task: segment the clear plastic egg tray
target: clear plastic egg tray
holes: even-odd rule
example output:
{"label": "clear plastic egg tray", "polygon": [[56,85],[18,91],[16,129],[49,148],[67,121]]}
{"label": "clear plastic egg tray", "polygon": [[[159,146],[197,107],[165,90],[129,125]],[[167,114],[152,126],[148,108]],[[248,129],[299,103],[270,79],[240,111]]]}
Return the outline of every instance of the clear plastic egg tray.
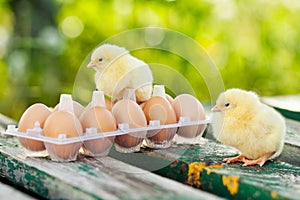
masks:
{"label": "clear plastic egg tray", "polygon": [[[45,147],[44,152],[49,155],[52,160],[62,162],[72,161],[76,160],[78,154],[81,148],[83,149],[83,154],[89,156],[106,156],[114,143],[117,151],[124,153],[139,151],[142,143],[151,148],[167,148],[171,145],[173,137],[181,127],[194,127],[199,130],[194,137],[201,137],[205,129],[207,124],[212,121],[208,117],[204,120],[192,121],[187,117],[184,116],[179,119],[178,123],[172,124],[161,125],[159,120],[152,120],[147,127],[135,128],[129,128],[129,124],[118,124],[118,129],[115,131],[98,133],[96,128],[87,128],[83,136],[69,138],[68,139],[64,133],[59,134],[57,138],[52,138],[43,136],[43,131],[37,121],[33,129],[28,129],[26,133],[18,132],[16,125],[8,125],[7,129],[1,133],[18,137],[18,139],[27,139],[44,142]],[[158,144],[154,144],[146,140],[155,134],[164,129],[167,130],[171,130],[174,134],[168,139]],[[125,136],[139,137],[140,141],[137,146],[123,147],[119,146],[115,141],[115,138]],[[34,152],[25,149],[29,156],[38,157],[41,152]],[[61,153],[57,153],[58,147]],[[66,156],[60,154],[62,153],[68,154]],[[200,126],[200,129],[196,128]]]}

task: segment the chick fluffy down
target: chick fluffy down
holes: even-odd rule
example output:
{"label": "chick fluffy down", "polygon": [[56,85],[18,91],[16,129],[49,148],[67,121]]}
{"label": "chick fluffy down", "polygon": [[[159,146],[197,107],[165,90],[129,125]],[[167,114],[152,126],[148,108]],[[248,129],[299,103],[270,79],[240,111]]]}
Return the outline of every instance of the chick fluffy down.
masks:
{"label": "chick fluffy down", "polygon": [[98,90],[102,90],[106,94],[113,97],[115,99],[119,100],[123,98],[124,89],[129,88],[136,89],[135,93],[137,101],[141,102],[147,100],[151,97],[152,91],[152,86],[153,78],[152,73],[148,65],[144,62],[136,58],[129,54],[127,50],[121,47],[114,45],[106,44],[97,48],[93,53],[91,58],[92,62],[97,63],[99,58],[103,58],[104,63],[100,64],[96,69],[95,80],[96,86]]}
{"label": "chick fluffy down", "polygon": [[284,139],[286,131],[285,122],[282,116],[274,109],[260,102],[257,96],[253,93],[249,93],[245,96],[235,91],[226,95],[226,93],[218,99],[217,104],[223,105],[225,102],[229,101],[233,104],[231,108],[229,108],[223,112],[218,112],[213,115],[213,119],[212,126],[215,137],[221,142],[227,145],[232,146],[239,150],[241,154],[250,159],[256,159],[267,153],[274,152],[276,153],[269,159],[279,156],[282,151],[284,143]]}

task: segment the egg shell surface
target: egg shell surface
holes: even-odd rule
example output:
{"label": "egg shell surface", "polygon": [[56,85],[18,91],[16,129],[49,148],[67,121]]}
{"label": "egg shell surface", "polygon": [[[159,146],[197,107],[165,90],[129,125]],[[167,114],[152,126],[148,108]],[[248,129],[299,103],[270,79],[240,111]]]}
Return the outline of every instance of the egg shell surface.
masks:
{"label": "egg shell surface", "polygon": [[[85,109],[79,102],[73,100],[73,107],[75,115],[79,118],[81,114],[82,114]],[[58,111],[59,109],[59,103],[54,107],[53,111]]]}
{"label": "egg shell surface", "polygon": [[[151,120],[159,120],[161,125],[166,124],[172,124],[176,123],[176,115],[174,110],[170,103],[167,99],[160,96],[152,96],[146,103],[143,108],[148,124]],[[176,133],[176,129],[172,128],[168,129],[165,129],[148,131],[147,136],[148,139],[154,143],[163,143],[172,139]]]}
{"label": "egg shell surface", "polygon": [[[44,127],[44,134],[46,137],[57,138],[59,134],[65,134],[67,138],[83,136],[83,130],[81,124],[79,120],[73,113],[65,111],[55,111],[49,116],[45,122]],[[68,160],[70,156],[73,156],[77,154],[79,149],[77,143],[73,143],[75,144],[67,144],[61,145],[53,144],[49,144],[49,149],[46,150],[50,150],[54,152],[49,152],[49,154],[53,153],[54,154],[59,158]]]}
{"label": "egg shell surface", "polygon": [[[127,123],[129,126],[129,128],[137,128],[146,127],[147,125],[147,121],[145,116],[142,110],[138,104],[131,100],[127,99],[124,99],[119,101],[114,105],[112,109],[112,113],[115,119],[117,124],[123,123]],[[117,136],[116,137],[115,142],[119,145],[128,148],[133,147],[139,145],[142,141],[146,134],[146,131],[140,131],[142,132],[133,133]]]}
{"label": "egg shell surface", "polygon": [[[117,127],[115,119],[110,111],[103,107],[96,106],[96,107],[89,108],[83,112],[80,118],[80,121],[84,130],[86,130],[86,128],[97,128],[97,133],[114,131],[118,128]],[[97,139],[84,141],[84,144],[83,149],[85,153],[91,156],[100,155],[102,155],[102,153],[107,151],[112,145],[115,137],[113,136],[111,137],[101,138]]]}
{"label": "egg shell surface", "polygon": [[[27,129],[33,129],[36,121],[40,122],[40,127],[43,128],[46,120],[51,113],[51,110],[45,105],[41,103],[36,103],[27,108],[25,112],[22,115],[19,121],[18,127],[18,131],[21,132],[26,133]],[[22,137],[18,138],[22,146],[31,151],[40,151],[45,150],[44,142],[31,139],[21,138]]]}
{"label": "egg shell surface", "polygon": [[112,113],[114,117],[116,120],[117,124],[122,123],[128,123],[130,128],[146,127],[147,126],[147,122],[144,114],[142,110],[139,106],[138,104],[131,100],[127,99],[124,99],[119,101],[113,106],[112,111]]}
{"label": "egg shell surface", "polygon": [[172,106],[169,102],[169,101],[164,98],[160,96],[153,96],[147,101],[143,108],[143,112],[145,113],[146,118],[148,122],[151,120],[160,120],[160,124],[169,124],[176,123],[176,115],[174,110]]}
{"label": "egg shell surface", "polygon": [[108,132],[116,130],[117,126],[116,125],[116,121],[111,112],[107,109],[103,107],[95,106],[97,107],[90,108],[84,111],[80,117],[80,121],[85,132],[86,128],[97,128],[97,131],[100,132]]}
{"label": "egg shell surface", "polygon": [[[174,109],[176,114],[177,120],[178,121],[181,116],[187,116],[189,117],[191,121],[205,120],[206,118],[205,111],[202,105],[197,98],[189,94],[181,94],[176,97],[173,102],[172,105]],[[197,125],[182,127],[179,128],[177,134],[184,137],[191,138],[198,136],[205,129],[206,125],[202,125]]]}
{"label": "egg shell surface", "polygon": [[59,134],[66,134],[66,138],[82,136],[83,134],[83,130],[81,124],[79,120],[73,113],[64,111],[55,111],[49,116],[45,122],[44,127],[44,135],[48,137],[57,138]]}

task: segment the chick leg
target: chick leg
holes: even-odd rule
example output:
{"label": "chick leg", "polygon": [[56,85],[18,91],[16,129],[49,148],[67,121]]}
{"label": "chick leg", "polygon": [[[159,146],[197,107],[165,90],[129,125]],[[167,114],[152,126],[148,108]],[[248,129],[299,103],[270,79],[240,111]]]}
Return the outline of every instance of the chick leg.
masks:
{"label": "chick leg", "polygon": [[267,153],[264,155],[255,160],[251,160],[245,159],[247,160],[243,161],[245,163],[241,166],[249,166],[256,165],[256,164],[260,165],[261,168],[265,163],[275,152],[269,152],[271,153]]}
{"label": "chick leg", "polygon": [[229,163],[240,162],[244,162],[245,163],[247,159],[245,156],[241,155],[239,155],[239,156],[227,158],[226,157],[223,161],[229,164]]}

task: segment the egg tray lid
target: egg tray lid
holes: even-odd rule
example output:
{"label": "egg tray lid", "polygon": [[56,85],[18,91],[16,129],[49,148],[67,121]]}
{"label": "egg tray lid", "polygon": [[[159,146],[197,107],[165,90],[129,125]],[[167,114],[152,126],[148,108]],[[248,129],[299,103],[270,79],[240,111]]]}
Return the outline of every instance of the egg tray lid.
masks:
{"label": "egg tray lid", "polygon": [[180,118],[178,123],[171,124],[161,125],[159,120],[151,120],[147,127],[135,128],[129,128],[129,124],[126,123],[118,124],[118,128],[116,131],[108,132],[104,132],[98,133],[96,128],[87,128],[85,133],[82,136],[67,138],[65,133],[59,134],[57,138],[53,138],[47,137],[43,135],[43,131],[40,127],[38,121],[33,129],[28,129],[26,133],[19,132],[15,125],[8,125],[6,130],[0,132],[7,135],[9,135],[29,139],[31,139],[48,143],[57,144],[61,145],[64,144],[69,144],[79,142],[83,142],[89,140],[98,139],[128,134],[156,130],[172,128],[176,128],[183,127],[198,125],[204,125],[212,122],[208,116],[205,120],[191,121],[188,117],[184,116]]}

